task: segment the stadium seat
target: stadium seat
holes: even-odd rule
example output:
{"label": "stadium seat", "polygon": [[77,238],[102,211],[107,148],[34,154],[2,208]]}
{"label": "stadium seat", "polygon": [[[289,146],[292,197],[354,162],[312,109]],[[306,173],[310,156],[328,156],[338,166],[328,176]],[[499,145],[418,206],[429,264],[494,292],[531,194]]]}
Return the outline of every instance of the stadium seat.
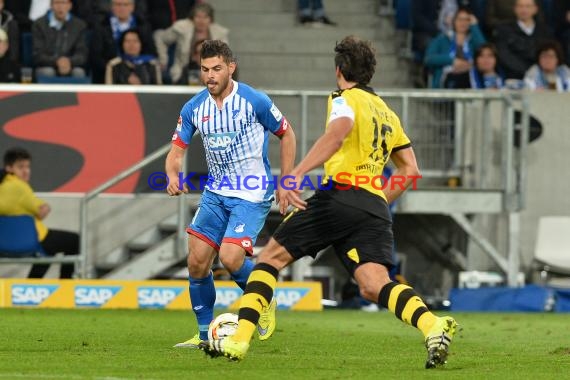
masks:
{"label": "stadium seat", "polygon": [[51,257],[46,255],[39,241],[33,217],[26,215],[21,216],[0,216],[0,265],[5,264],[50,264],[54,263],[61,264],[65,263],[74,264],[77,269],[81,259],[79,255],[67,256],[58,255]]}
{"label": "stadium seat", "polygon": [[7,257],[15,257],[46,256],[38,239],[34,218],[28,215],[23,215],[19,216],[0,216],[0,256]]}
{"label": "stadium seat", "polygon": [[89,77],[78,78],[74,77],[53,77],[41,76],[37,76],[35,81],[39,84],[91,84],[91,78]]}
{"label": "stadium seat", "polygon": [[396,20],[396,29],[408,30],[412,30],[412,7],[411,0],[396,0],[395,4]]}
{"label": "stadium seat", "polygon": [[541,271],[541,276],[544,281],[549,274],[554,274],[570,276],[570,217],[566,216],[546,216],[539,219],[538,231],[534,258],[539,270]]}
{"label": "stadium seat", "polygon": [[32,40],[32,36],[31,32],[23,32],[21,34],[20,49],[21,63],[23,67],[33,67],[33,53]]}

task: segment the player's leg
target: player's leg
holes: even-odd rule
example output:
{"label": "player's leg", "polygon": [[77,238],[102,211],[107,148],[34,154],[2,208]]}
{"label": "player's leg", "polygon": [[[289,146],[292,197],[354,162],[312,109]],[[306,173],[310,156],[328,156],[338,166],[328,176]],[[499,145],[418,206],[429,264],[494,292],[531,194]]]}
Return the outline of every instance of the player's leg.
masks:
{"label": "player's leg", "polygon": [[[254,265],[253,261],[249,260],[245,255],[251,256],[257,237],[263,226],[271,206],[271,201],[256,203],[236,198],[227,200],[226,204],[231,211],[227,228],[222,243],[220,250],[220,260],[224,266],[229,272],[233,280],[244,290]],[[266,340],[270,338],[275,330],[276,326],[276,301],[272,300],[270,304],[262,310],[260,316],[257,327],[259,333],[258,336],[261,341]]]}
{"label": "player's leg", "polygon": [[334,230],[334,223],[335,219],[330,207],[330,198],[318,193],[307,200],[307,209],[302,211],[296,210],[287,215],[275,232],[274,236],[260,254],[257,263],[248,280],[246,288],[240,302],[239,321],[237,332],[231,337],[223,340],[216,340],[210,345],[202,345],[203,349],[212,356],[223,355],[235,360],[240,360],[244,358],[248,350],[251,338],[259,321],[261,311],[268,306],[273,296],[279,272],[283,268],[298,259],[307,255],[315,257],[318,252],[332,243],[332,237],[343,232]]}
{"label": "player's leg", "polygon": [[213,357],[222,355],[234,360],[240,360],[244,358],[249,348],[250,341],[256,329],[263,311],[268,309],[272,300],[274,291],[280,270],[295,260],[287,250],[272,237],[260,255],[257,262],[248,280],[246,288],[240,302],[240,309],[238,313],[238,327],[234,335],[225,339],[215,340],[206,344],[201,344],[200,348]]}
{"label": "player's leg", "polygon": [[217,195],[204,191],[200,205],[190,225],[187,230],[190,235],[188,243],[189,253],[187,261],[189,274],[189,285],[190,301],[198,323],[198,334],[187,341],[176,345],[178,347],[185,347],[196,348],[200,342],[208,339],[207,333],[209,324],[213,318],[216,295],[211,267],[219,248],[225,227],[227,216]]}
{"label": "player's leg", "polygon": [[[393,237],[389,220],[370,216],[366,216],[366,229],[359,230],[343,243],[342,247],[337,247],[337,253],[348,267],[352,267],[353,275],[359,286],[362,296],[371,302],[375,302],[393,312],[395,316],[404,322],[417,328],[425,335],[428,352],[428,360],[425,366],[429,368],[445,362],[448,348],[456,328],[456,323],[452,318],[448,317],[439,318],[430,311],[414,289],[409,286],[393,282],[389,276],[389,270],[392,266],[392,255]],[[436,335],[439,344],[432,344]]]}
{"label": "player's leg", "polygon": [[237,198],[226,198],[224,201],[226,208],[230,212],[228,221],[220,249],[219,255],[221,262],[228,271],[231,277],[242,290],[246,288],[247,281],[253,268],[254,263],[245,257],[252,256],[254,247],[257,237],[263,226],[271,206],[271,201],[256,203]]}

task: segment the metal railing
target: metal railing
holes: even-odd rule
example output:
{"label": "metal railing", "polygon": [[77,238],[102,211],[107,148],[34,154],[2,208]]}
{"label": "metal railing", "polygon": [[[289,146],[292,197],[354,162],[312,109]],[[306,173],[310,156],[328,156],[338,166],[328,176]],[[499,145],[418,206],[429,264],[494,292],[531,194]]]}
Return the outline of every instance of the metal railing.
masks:
{"label": "metal railing", "polygon": [[[85,194],[82,198],[80,204],[80,268],[79,275],[82,279],[91,277],[91,270],[89,249],[88,207],[90,201],[96,198],[97,196],[123,180],[134,174],[148,165],[165,156],[171,148],[171,144],[169,143],[156,150],[145,158],[120,173],[106,182]],[[184,196],[178,197],[178,221],[177,244],[176,254],[181,258],[183,254],[181,252],[183,248],[185,240],[184,219],[185,221],[184,204]],[[182,171],[186,172],[186,161],[184,158]]]}

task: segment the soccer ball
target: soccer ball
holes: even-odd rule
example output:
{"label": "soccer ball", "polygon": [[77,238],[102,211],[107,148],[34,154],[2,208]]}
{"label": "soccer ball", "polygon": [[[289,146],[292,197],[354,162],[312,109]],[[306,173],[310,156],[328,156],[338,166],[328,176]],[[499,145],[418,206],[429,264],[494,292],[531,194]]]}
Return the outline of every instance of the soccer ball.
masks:
{"label": "soccer ball", "polygon": [[238,326],[238,315],[233,313],[224,313],[219,315],[210,323],[208,331],[208,339],[211,341],[217,339],[224,338],[235,334]]}

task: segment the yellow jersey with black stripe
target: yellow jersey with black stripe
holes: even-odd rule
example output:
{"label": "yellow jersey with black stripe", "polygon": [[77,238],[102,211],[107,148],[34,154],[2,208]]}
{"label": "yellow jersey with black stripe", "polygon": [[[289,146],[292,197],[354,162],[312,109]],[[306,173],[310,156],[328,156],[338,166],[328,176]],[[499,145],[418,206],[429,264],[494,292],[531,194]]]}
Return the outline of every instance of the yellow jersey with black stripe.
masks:
{"label": "yellow jersey with black stripe", "polygon": [[327,129],[330,122],[340,117],[350,117],[353,121],[352,129],[345,138],[340,149],[324,163],[325,179],[362,188],[386,200],[386,197],[381,189],[382,172],[393,151],[410,147],[411,144],[401,125],[398,117],[374,91],[368,87],[358,85],[352,88],[333,92],[328,98]]}

